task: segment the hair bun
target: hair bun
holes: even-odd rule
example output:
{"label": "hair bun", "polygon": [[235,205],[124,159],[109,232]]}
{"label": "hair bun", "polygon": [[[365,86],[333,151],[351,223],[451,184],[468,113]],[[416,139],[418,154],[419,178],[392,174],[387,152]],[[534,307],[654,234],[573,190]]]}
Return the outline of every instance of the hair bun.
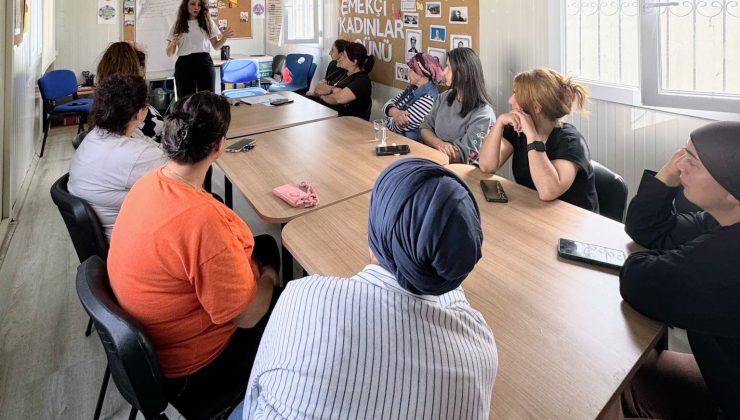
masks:
{"label": "hair bun", "polygon": [[173,136],[175,140],[175,143],[180,150],[188,144],[192,134],[193,122],[189,114],[181,111],[177,111],[170,114],[167,118],[172,122]]}

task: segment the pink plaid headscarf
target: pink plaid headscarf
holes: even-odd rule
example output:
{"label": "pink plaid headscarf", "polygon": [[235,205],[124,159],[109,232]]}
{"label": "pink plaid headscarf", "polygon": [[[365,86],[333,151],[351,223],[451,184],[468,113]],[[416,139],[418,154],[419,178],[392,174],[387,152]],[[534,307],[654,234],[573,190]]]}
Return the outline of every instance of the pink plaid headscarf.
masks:
{"label": "pink plaid headscarf", "polygon": [[444,83],[445,79],[442,68],[436,58],[427,53],[417,53],[409,60],[407,64],[409,68],[418,74],[427,77],[436,84],[440,84]]}

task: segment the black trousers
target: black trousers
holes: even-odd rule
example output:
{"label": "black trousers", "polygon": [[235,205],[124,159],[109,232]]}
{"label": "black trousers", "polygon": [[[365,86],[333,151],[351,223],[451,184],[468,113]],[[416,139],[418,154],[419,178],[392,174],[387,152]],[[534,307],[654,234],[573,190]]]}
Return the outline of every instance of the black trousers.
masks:
{"label": "black trousers", "polygon": [[177,60],[175,66],[175,80],[177,85],[178,97],[182,98],[198,91],[215,91],[215,71],[212,59],[208,53],[195,53],[184,56],[180,56]]}

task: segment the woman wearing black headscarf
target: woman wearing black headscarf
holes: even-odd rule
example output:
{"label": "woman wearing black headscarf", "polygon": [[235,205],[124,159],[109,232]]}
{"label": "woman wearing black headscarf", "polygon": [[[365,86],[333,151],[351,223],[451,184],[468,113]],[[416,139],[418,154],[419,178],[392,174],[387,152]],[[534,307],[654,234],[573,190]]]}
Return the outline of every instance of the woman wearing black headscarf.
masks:
{"label": "woman wearing black headscarf", "polygon": [[[622,399],[622,407],[628,417],[646,415],[655,418],[717,419],[717,404],[726,419],[740,419],[740,291],[740,122],[719,122],[702,127],[692,132],[686,147],[678,150],[670,161],[657,173],[645,171],[637,194],[630,204],[624,228],[634,241],[652,250],[633,254],[625,263],[620,275],[620,290],[624,299],[638,311],[661,322],[686,329],[693,355],[665,351],[651,355],[649,363],[640,371]],[[672,203],[682,184],[687,199],[702,208],[701,212],[676,214]]]}

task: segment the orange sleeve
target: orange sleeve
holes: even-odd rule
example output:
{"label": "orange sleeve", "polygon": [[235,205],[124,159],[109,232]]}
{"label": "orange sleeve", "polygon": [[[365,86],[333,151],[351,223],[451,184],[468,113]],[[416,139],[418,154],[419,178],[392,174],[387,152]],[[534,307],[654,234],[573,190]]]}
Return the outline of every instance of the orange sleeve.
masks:
{"label": "orange sleeve", "polygon": [[[200,262],[194,269],[192,281],[199,300],[214,324],[223,324],[232,320],[243,311],[253,299],[257,290],[257,280],[259,273],[251,258],[254,245],[254,239],[246,224],[234,213],[214,215],[213,208],[208,213],[200,216],[212,219],[214,223],[207,223],[193,248],[200,250],[199,255],[211,255],[208,259]],[[220,252],[212,253],[219,248],[223,248]]]}

